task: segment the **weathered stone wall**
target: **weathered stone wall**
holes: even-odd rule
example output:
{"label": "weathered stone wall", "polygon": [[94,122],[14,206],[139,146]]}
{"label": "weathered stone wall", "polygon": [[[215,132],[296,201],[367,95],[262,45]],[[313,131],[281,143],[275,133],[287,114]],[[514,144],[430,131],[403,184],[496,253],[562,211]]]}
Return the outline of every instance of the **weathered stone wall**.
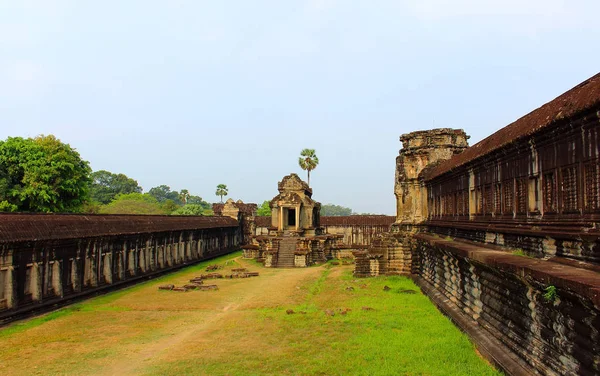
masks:
{"label": "weathered stone wall", "polygon": [[242,233],[237,221],[224,217],[117,216],[61,215],[19,215],[1,214],[0,219],[0,321],[31,311],[106,289],[134,282],[150,276],[240,249]]}
{"label": "weathered stone wall", "polygon": [[[600,373],[600,277],[598,273],[548,261],[542,261],[513,255],[480,246],[418,233],[414,252],[413,269],[417,282],[456,323],[469,333],[476,327],[483,331],[488,340],[478,341],[479,349],[510,374],[576,375],[594,375]],[[555,293],[548,294],[551,288]]]}
{"label": "weathered stone wall", "polygon": [[382,234],[366,252],[357,252],[355,275],[360,276],[378,275],[408,269],[426,294],[474,340],[483,354],[511,375],[600,375],[600,195],[600,73],[469,148],[463,133],[447,129],[415,132],[401,137],[404,145],[397,160],[395,193],[397,198],[397,219],[389,234]]}
{"label": "weathered stone wall", "polygon": [[[395,216],[375,215],[354,215],[350,216],[325,216],[320,218],[321,226],[327,234],[334,235],[341,235],[344,237],[338,241],[338,248],[343,251],[345,256],[351,256],[352,250],[363,249],[367,248],[379,234],[389,231],[390,227],[395,221]],[[268,235],[271,222],[271,217],[259,217],[255,217],[256,223],[256,236]]]}

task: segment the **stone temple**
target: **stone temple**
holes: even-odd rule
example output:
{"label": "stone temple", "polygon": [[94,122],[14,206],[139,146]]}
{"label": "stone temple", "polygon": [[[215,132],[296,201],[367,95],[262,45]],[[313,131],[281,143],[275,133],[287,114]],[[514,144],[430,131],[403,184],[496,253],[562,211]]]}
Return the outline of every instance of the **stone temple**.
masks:
{"label": "stone temple", "polygon": [[312,199],[312,189],[294,173],[283,178],[270,205],[272,217],[256,217],[256,205],[232,200],[214,206],[215,217],[0,213],[0,324],[83,297],[127,285],[243,248],[245,257],[257,259],[267,267],[304,267],[333,258],[355,257],[354,277],[408,274],[430,300],[473,340],[479,352],[507,375],[600,375],[600,77],[599,73],[470,147],[466,133],[459,129],[418,130],[401,136],[402,148],[396,160],[395,182],[396,216],[370,216],[320,217],[320,204]]}
{"label": "stone temple", "polygon": [[268,229],[268,234],[255,236],[251,244],[243,246],[245,258],[253,258],[264,263],[265,267],[305,267],[315,263],[324,262],[332,257],[332,253],[337,247],[337,240],[343,237],[339,235],[328,235],[320,225],[320,210],[321,204],[312,199],[312,190],[307,183],[300,179],[297,174],[292,173],[281,180],[278,184],[279,194],[270,201],[271,213],[271,225]]}

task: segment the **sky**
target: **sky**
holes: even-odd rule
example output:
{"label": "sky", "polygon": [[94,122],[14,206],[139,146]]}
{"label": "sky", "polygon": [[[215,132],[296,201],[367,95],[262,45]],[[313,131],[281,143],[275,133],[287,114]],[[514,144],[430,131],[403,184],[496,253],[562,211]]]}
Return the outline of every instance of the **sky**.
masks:
{"label": "sky", "polygon": [[444,127],[465,129],[472,145],[600,71],[600,1],[596,0],[452,0],[387,1],[315,0],[234,1],[132,0],[0,0],[0,139],[52,134],[76,148],[93,169],[122,173],[137,180],[145,190],[164,183],[175,190],[187,189],[209,201],[219,201],[214,192],[218,183],[227,184],[232,199],[260,203],[277,195],[277,182],[291,171],[307,178],[297,163],[302,148],[314,148],[321,164],[310,174],[315,200],[349,207],[359,213],[395,214],[394,182],[395,160],[401,146],[399,135],[413,131]]}

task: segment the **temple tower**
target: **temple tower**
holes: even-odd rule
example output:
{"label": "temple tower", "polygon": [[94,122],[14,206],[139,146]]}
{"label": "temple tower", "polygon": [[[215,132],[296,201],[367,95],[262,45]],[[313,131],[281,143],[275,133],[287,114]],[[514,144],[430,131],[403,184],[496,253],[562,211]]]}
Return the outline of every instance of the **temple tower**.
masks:
{"label": "temple tower", "polygon": [[413,132],[401,135],[400,140],[403,144],[396,161],[395,187],[394,191],[397,204],[397,225],[409,225],[421,223],[427,216],[426,194],[419,180],[419,176],[423,170],[453,156],[461,152],[468,147],[468,137],[462,129],[439,128],[431,130]]}

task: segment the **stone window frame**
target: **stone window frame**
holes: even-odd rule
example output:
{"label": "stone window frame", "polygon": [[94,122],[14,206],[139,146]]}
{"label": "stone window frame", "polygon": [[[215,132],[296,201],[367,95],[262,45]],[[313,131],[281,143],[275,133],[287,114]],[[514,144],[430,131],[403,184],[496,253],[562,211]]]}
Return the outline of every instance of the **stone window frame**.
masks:
{"label": "stone window frame", "polygon": [[496,182],[493,184],[494,190],[494,195],[493,193],[494,200],[494,204],[493,211],[494,215],[501,215],[503,211],[502,190],[502,185],[500,182]]}
{"label": "stone window frame", "polygon": [[[502,188],[502,199],[503,203],[502,212],[505,215],[514,215],[515,211],[515,178],[505,179],[501,184]],[[508,194],[510,191],[510,195]]]}
{"label": "stone window frame", "polygon": [[494,211],[494,197],[493,186],[490,182],[490,184],[487,184],[483,185],[482,189],[483,195],[483,215],[490,216],[492,216]]}
{"label": "stone window frame", "polygon": [[579,214],[582,208],[580,196],[580,173],[581,169],[578,163],[561,166],[559,172],[559,204],[561,212],[567,214]]}
{"label": "stone window frame", "polygon": [[558,213],[558,188],[557,169],[551,169],[543,172],[542,175],[542,206],[544,213],[553,214]]}
{"label": "stone window frame", "polygon": [[529,211],[529,200],[528,196],[529,184],[529,177],[523,177],[515,179],[514,202],[514,210],[516,215],[527,215]]}
{"label": "stone window frame", "polygon": [[[584,187],[584,192],[583,197],[584,203],[583,208],[586,213],[595,213],[600,212],[600,160],[596,158],[588,161],[584,162],[582,171],[584,175],[582,180]],[[593,170],[593,176],[591,176]]]}

